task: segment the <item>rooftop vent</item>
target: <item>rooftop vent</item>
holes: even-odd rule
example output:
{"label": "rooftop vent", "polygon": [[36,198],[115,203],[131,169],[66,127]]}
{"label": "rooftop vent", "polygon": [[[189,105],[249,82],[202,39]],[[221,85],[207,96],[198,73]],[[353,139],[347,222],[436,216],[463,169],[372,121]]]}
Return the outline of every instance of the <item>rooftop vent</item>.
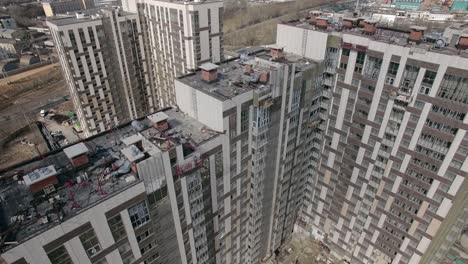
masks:
{"label": "rooftop vent", "polygon": [[271,47],[270,52],[271,57],[276,58],[280,58],[284,57],[284,49],[285,48],[281,47],[275,45]]}
{"label": "rooftop vent", "polygon": [[370,19],[367,19],[363,20],[363,26],[364,24],[363,33],[364,33],[368,35],[374,35],[377,29],[377,21],[375,20]]}
{"label": "rooftop vent", "polygon": [[68,158],[74,167],[77,168],[87,165],[89,163],[89,159],[88,156],[89,150],[86,145],[82,142],[69,147],[68,147],[63,150],[65,154]]}
{"label": "rooftop vent", "polygon": [[468,49],[468,34],[462,34],[459,38],[457,45],[456,43],[457,48],[462,49],[460,50],[464,50]]}
{"label": "rooftop vent", "polygon": [[320,28],[321,29],[327,29],[328,27],[328,18],[326,17],[317,17],[316,22],[316,27]]}
{"label": "rooftop vent", "polygon": [[419,43],[422,41],[424,34],[425,29],[426,31],[426,27],[416,26],[412,26],[410,32],[408,39],[408,42],[412,42]]}
{"label": "rooftop vent", "polygon": [[160,131],[164,131],[168,129],[169,129],[168,119],[168,115],[166,113],[162,112],[157,112],[147,117],[151,122],[154,128]]}
{"label": "rooftop vent", "polygon": [[254,72],[252,65],[248,64],[245,65],[245,69],[244,69],[246,74],[249,74]]}
{"label": "rooftop vent", "polygon": [[269,72],[262,72],[261,74],[260,72],[259,81],[259,82],[263,84],[267,84],[269,81]]}
{"label": "rooftop vent", "polygon": [[316,24],[317,17],[321,16],[323,14],[321,13],[323,12],[314,10],[309,12],[310,16],[310,20],[312,24]]}
{"label": "rooftop vent", "polygon": [[80,12],[76,13],[76,18],[78,19],[82,19],[86,17],[87,16],[83,13]]}
{"label": "rooftop vent", "polygon": [[218,76],[217,70],[219,67],[218,65],[211,63],[205,63],[200,66],[201,72],[201,76],[202,80],[207,81],[205,82],[211,83],[217,81],[218,77],[217,74]]}
{"label": "rooftop vent", "polygon": [[359,22],[357,18],[344,18],[343,21],[343,28],[348,29],[354,28],[358,25],[358,21]]}

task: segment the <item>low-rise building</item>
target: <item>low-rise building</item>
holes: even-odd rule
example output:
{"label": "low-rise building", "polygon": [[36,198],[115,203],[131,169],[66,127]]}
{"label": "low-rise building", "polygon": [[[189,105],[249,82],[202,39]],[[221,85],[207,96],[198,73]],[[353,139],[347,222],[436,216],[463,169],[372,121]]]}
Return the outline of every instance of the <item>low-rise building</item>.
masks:
{"label": "low-rise building", "polygon": [[16,29],[17,27],[16,21],[10,16],[0,16],[0,28],[5,29]]}
{"label": "low-rise building", "polygon": [[59,14],[67,14],[67,13],[76,11],[89,9],[94,8],[94,1],[92,0],[51,0],[49,1],[43,1],[42,4],[44,10],[45,16],[50,17],[55,16]]}

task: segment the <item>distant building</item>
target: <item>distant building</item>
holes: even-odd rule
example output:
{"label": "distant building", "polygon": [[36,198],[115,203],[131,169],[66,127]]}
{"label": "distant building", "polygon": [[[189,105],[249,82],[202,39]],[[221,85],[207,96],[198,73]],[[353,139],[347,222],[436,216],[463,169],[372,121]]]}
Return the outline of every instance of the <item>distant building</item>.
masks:
{"label": "distant building", "polygon": [[9,16],[0,16],[0,28],[5,29],[16,29],[17,27],[16,21],[12,18]]}
{"label": "distant building", "polygon": [[27,32],[26,30],[18,29],[0,29],[0,38],[9,39],[22,40],[26,38],[28,33]]}
{"label": "distant building", "polygon": [[411,9],[415,10],[420,9],[424,1],[422,0],[393,0],[391,4],[401,9]]}
{"label": "distant building", "polygon": [[450,11],[455,12],[459,12],[463,13],[464,12],[468,12],[468,1],[453,1],[451,6],[450,7]]}
{"label": "distant building", "polygon": [[36,27],[28,27],[28,30],[36,32],[44,33],[50,35],[50,31],[48,27],[42,27],[38,26]]}
{"label": "distant building", "polygon": [[72,12],[76,11],[89,9],[94,8],[94,1],[92,0],[48,0],[50,1],[46,1],[42,2],[42,7],[43,5],[44,12],[47,17],[55,16],[58,14],[67,14],[68,12]]}
{"label": "distant building", "polygon": [[28,54],[25,54],[21,56],[20,61],[20,65],[25,66],[27,66],[35,64],[40,62],[41,60],[39,56],[36,56]]}
{"label": "distant building", "polygon": [[24,42],[19,42],[15,40],[11,39],[0,39],[0,60],[6,59],[9,58],[13,58],[18,57],[22,50],[22,49],[26,47],[26,46]]}
{"label": "distant building", "polygon": [[90,16],[79,14],[73,17],[51,20],[47,22],[54,40],[75,109],[83,131],[88,136],[102,132],[125,122],[145,115],[156,110],[151,101],[153,92],[148,85],[148,68],[143,52],[143,40],[138,15],[115,9],[105,9],[94,15]]}
{"label": "distant building", "polygon": [[1,60],[0,61],[0,74],[4,73],[17,69],[18,67],[17,59],[3,59]]}
{"label": "distant building", "polygon": [[208,62],[221,62],[223,52],[223,18],[224,10],[222,1],[195,1],[189,2],[185,1],[145,0],[124,0],[122,4],[124,10],[138,13],[141,19],[141,23],[145,50],[152,69],[149,73],[151,85],[157,87],[157,93],[155,101],[160,107],[174,105],[176,101],[173,80],[177,77],[196,70],[202,64]]}

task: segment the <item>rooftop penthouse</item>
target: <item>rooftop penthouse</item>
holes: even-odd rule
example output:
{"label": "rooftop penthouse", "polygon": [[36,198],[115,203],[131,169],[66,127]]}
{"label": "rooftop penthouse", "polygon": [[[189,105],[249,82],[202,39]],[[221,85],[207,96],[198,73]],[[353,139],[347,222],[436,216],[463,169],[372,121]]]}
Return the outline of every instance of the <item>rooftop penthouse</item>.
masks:
{"label": "rooftop penthouse", "polygon": [[[94,206],[146,180],[138,171],[137,164],[159,153],[169,151],[177,146],[181,146],[186,157],[196,151],[197,146],[218,134],[194,119],[189,117],[175,109],[169,108],[146,117],[118,127],[87,139],[79,143],[48,153],[43,156],[14,166],[0,172],[0,216],[0,251],[4,252],[45,231],[68,220]],[[151,179],[154,189],[165,185],[165,175],[158,175],[159,179]]]}

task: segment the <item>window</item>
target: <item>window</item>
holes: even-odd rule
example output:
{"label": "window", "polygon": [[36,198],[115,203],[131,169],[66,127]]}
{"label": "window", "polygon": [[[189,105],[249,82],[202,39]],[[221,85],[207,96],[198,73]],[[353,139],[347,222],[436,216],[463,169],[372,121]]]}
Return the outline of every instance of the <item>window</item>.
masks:
{"label": "window", "polygon": [[397,72],[398,72],[399,64],[399,63],[394,62],[390,62],[387,74],[390,75],[396,76]]}
{"label": "window", "polygon": [[236,114],[233,114],[229,116],[229,122],[230,134],[230,138],[234,138],[237,134],[237,118]]}
{"label": "window", "polygon": [[344,82],[345,80],[345,76],[340,74],[339,74],[337,78],[339,80],[337,81]]}
{"label": "window", "polygon": [[349,56],[350,54],[350,49],[343,48],[342,51],[342,55],[345,56]]}
{"label": "window", "polygon": [[411,93],[411,92],[413,88],[419,71],[419,67],[410,65],[406,65],[405,68],[400,86],[400,91],[406,92],[407,93]]}
{"label": "window", "polygon": [[147,230],[141,234],[137,236],[136,237],[138,243],[139,243],[144,240],[148,237],[153,233],[151,229],[150,229],[148,230]]}
{"label": "window", "polygon": [[73,264],[73,262],[70,257],[65,247],[63,245],[47,253],[47,255],[52,264]]}
{"label": "window", "polygon": [[241,133],[242,133],[248,130],[249,124],[249,109],[246,109],[241,111]]}
{"label": "window", "polygon": [[338,66],[342,69],[346,69],[347,67],[347,63],[340,63],[340,66]]}
{"label": "window", "polygon": [[364,64],[365,56],[365,52],[358,52],[357,54],[356,63],[358,64],[362,64],[360,65]]}
{"label": "window", "polygon": [[122,258],[124,264],[128,264],[135,260],[135,259],[132,252],[131,247],[128,241],[118,247],[118,249],[119,253]]}
{"label": "window", "polygon": [[426,69],[423,79],[423,84],[427,85],[432,86],[437,73],[433,71],[427,70]]}
{"label": "window", "polygon": [[364,74],[363,74],[366,78],[373,79],[377,79],[379,74],[382,62],[382,59],[380,58],[372,57],[368,57],[364,70]]}
{"label": "window", "polygon": [[150,220],[149,213],[146,203],[144,201],[128,209],[128,211],[132,225],[135,229],[141,226]]}
{"label": "window", "polygon": [[415,108],[422,109],[424,107],[425,103],[421,101],[417,100],[416,99],[414,106]]}
{"label": "window", "polygon": [[79,238],[86,252],[89,257],[92,257],[101,251],[101,247],[94,231],[91,227],[90,229],[86,231],[81,235],[80,234]]}
{"label": "window", "polygon": [[430,93],[431,87],[423,86],[422,85],[419,91],[419,93],[423,94],[427,94],[426,95]]}
{"label": "window", "polygon": [[126,232],[120,215],[117,215],[109,219],[108,220],[108,224],[110,228],[112,234],[115,241],[118,241],[123,238],[126,237]]}
{"label": "window", "polygon": [[386,84],[393,85],[394,83],[394,77],[386,77],[385,82]]}
{"label": "window", "polygon": [[440,86],[437,96],[449,100],[466,104],[468,104],[468,78],[461,77],[445,74]]}
{"label": "window", "polygon": [[156,252],[155,254],[151,255],[148,259],[143,262],[146,264],[150,264],[155,263],[155,261],[158,257],[159,259],[159,253]]}

